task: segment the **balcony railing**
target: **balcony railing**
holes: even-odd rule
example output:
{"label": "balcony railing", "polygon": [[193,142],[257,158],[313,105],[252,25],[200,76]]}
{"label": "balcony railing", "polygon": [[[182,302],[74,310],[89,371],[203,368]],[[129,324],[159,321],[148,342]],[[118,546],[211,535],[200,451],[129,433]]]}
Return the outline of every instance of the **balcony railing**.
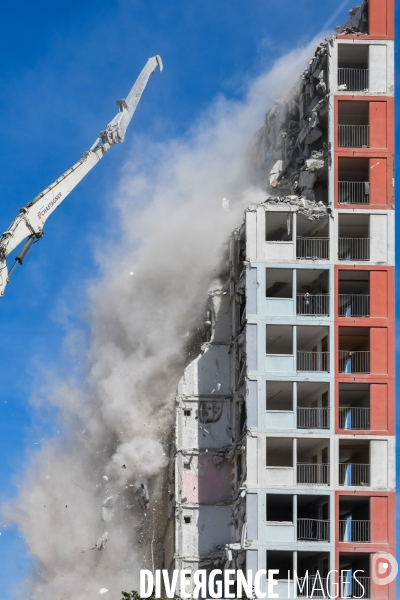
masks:
{"label": "balcony railing", "polygon": [[357,574],[356,576],[352,576],[350,571],[348,574],[348,578],[346,580],[346,574],[347,573],[343,572],[341,578],[340,594],[340,598],[354,598],[371,599],[371,587],[370,582],[371,578]]}
{"label": "balcony railing", "polygon": [[339,463],[339,485],[354,486],[370,486],[370,464],[350,463]]}
{"label": "balcony railing", "polygon": [[345,125],[339,124],[338,129],[338,147],[365,148],[369,147],[369,125]]}
{"label": "balcony railing", "polygon": [[369,304],[370,296],[367,294],[339,294],[338,300],[339,310],[339,317],[369,317]]}
{"label": "balcony railing", "polygon": [[370,430],[370,408],[366,407],[339,407],[339,425],[340,429],[353,430]]}
{"label": "balcony railing", "polygon": [[329,238],[321,238],[301,237],[297,237],[296,244],[296,258],[300,259],[319,260],[329,260]]}
{"label": "balcony railing", "polygon": [[339,373],[370,373],[370,351],[355,351],[339,350]]}
{"label": "balcony railing", "polygon": [[325,372],[329,372],[329,352],[300,351],[297,351],[297,371]]}
{"label": "balcony railing", "polygon": [[307,294],[297,294],[297,315],[308,315],[329,316],[329,294],[318,294],[318,295],[306,293]]}
{"label": "balcony railing", "polygon": [[370,531],[371,527],[370,524],[370,520],[359,520],[348,519],[344,520],[339,520],[339,538],[341,542],[350,542],[369,543],[371,540]]}
{"label": "balcony railing", "polygon": [[338,195],[338,199],[340,204],[369,204],[369,182],[345,181],[339,181]]}
{"label": "balcony railing", "polygon": [[368,90],[369,86],[369,69],[345,68],[338,68],[338,86],[346,86],[345,90],[352,91],[359,91]]}
{"label": "balcony railing", "polygon": [[329,428],[329,408],[325,407],[297,407],[297,428],[318,429]]}
{"label": "balcony railing", "polygon": [[321,464],[297,463],[297,484],[324,485],[329,485],[329,464]]}
{"label": "balcony railing", "polygon": [[321,520],[305,518],[297,518],[297,540],[324,541],[329,541],[330,520]]}
{"label": "balcony railing", "polygon": [[355,261],[370,261],[370,238],[338,238],[338,260]]}

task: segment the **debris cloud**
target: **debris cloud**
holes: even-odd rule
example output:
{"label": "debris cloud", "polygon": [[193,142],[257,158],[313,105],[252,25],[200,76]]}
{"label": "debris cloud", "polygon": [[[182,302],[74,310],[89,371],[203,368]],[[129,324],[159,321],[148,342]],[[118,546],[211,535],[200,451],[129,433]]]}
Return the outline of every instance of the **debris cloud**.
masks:
{"label": "debris cloud", "polygon": [[[97,252],[102,275],[88,286],[90,339],[87,348],[75,349],[69,360],[86,360],[85,381],[60,379],[48,385],[41,400],[56,406],[67,433],[62,447],[48,439],[32,457],[18,497],[3,508],[3,515],[20,528],[36,566],[29,582],[29,596],[32,600],[79,599],[89,600],[105,592],[110,600],[121,600],[121,590],[130,590],[138,585],[139,568],[151,565],[145,546],[154,534],[157,519],[165,518],[159,492],[168,458],[166,449],[172,421],[175,391],[185,363],[188,333],[194,331],[204,308],[208,290],[220,271],[224,255],[223,244],[230,231],[241,222],[243,211],[250,202],[261,202],[266,192],[251,184],[245,159],[247,143],[278,96],[286,94],[305,66],[316,44],[315,39],[306,47],[296,49],[278,60],[269,71],[250,82],[244,99],[232,101],[219,97],[183,138],[159,143],[142,137],[135,143],[123,171],[115,203],[120,215],[120,235],[117,243]],[[74,339],[76,331],[66,333]]]}

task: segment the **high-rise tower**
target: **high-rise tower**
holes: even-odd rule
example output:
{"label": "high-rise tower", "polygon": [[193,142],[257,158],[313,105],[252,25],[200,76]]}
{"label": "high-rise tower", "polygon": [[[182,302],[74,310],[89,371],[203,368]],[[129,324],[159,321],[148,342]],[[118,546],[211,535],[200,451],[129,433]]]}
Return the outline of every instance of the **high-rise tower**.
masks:
{"label": "high-rise tower", "polygon": [[232,234],[229,281],[211,294],[207,316],[208,333],[200,356],[186,369],[177,397],[176,456],[171,484],[171,516],[166,536],[165,569],[279,569],[279,583],[273,590],[282,598],[292,597],[295,572],[302,587],[308,573],[308,585],[297,596],[310,598],[314,583],[334,596],[339,577],[329,571],[342,572],[341,596],[387,599],[395,599],[395,583],[380,587],[373,576],[376,552],[395,554],[395,550],[394,223],[393,153],[394,149],[394,0],[368,0],[352,11],[350,21],[333,36],[320,44],[288,99],[274,105],[257,137],[257,152],[265,153],[269,162],[267,177],[270,195],[262,204],[247,208],[245,223]]}

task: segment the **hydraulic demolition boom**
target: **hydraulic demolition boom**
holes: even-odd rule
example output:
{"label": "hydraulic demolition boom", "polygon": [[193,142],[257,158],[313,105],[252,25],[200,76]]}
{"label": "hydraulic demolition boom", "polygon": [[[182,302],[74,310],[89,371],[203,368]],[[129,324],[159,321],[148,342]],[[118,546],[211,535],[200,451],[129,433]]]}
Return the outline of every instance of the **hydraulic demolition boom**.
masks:
{"label": "hydraulic demolition boom", "polygon": [[[119,111],[91,147],[85,152],[80,160],[24,207],[20,211],[8,229],[0,238],[0,296],[4,296],[4,290],[9,281],[9,275],[17,264],[21,264],[34,243],[43,236],[43,226],[47,219],[91,169],[98,163],[113,145],[124,141],[126,131],[150,76],[155,71],[157,64],[162,72],[163,66],[159,55],[149,59],[130,91],[126,99],[118,100],[117,104]],[[12,267],[8,272],[7,257],[26,237],[26,242],[17,256]]]}

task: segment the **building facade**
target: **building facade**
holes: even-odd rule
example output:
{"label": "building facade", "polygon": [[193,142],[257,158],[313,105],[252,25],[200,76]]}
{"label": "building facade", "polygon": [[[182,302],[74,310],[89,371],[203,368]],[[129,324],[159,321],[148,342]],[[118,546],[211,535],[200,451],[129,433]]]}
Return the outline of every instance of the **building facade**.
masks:
{"label": "building facade", "polygon": [[267,185],[271,195],[262,204],[247,208],[244,223],[232,234],[226,278],[209,295],[201,355],[186,368],[177,395],[175,443],[171,457],[169,518],[165,534],[164,569],[207,569],[280,570],[274,590],[280,598],[297,597],[322,597],[328,593],[347,597],[395,599],[395,583],[380,587],[373,576],[376,552],[395,554],[395,416],[394,203],[393,159],[394,145],[394,8],[392,0],[370,0],[353,10],[349,22],[320,44],[289,99],[274,105],[256,139],[255,150],[268,156]]}

